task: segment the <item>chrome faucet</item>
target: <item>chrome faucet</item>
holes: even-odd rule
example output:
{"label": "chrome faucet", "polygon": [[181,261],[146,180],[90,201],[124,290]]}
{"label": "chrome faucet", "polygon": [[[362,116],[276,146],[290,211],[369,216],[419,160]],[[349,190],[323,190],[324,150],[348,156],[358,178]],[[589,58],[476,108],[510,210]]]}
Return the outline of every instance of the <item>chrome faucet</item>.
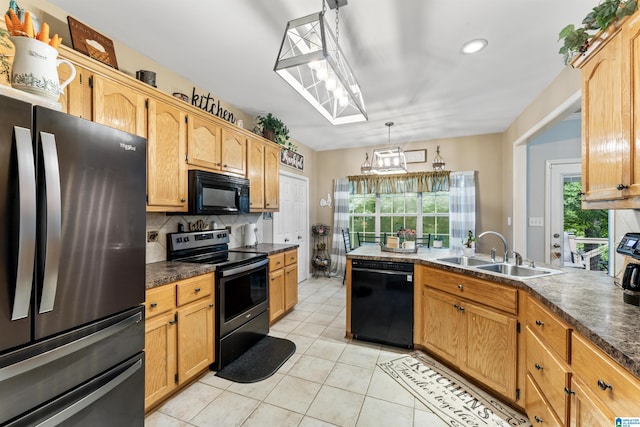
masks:
{"label": "chrome faucet", "polygon": [[504,254],[503,261],[504,263],[508,263],[509,257],[509,252],[508,245],[507,241],[505,237],[499,233],[494,231],[486,231],[478,235],[478,240],[479,239],[486,235],[491,234],[498,236],[502,241],[504,246]]}
{"label": "chrome faucet", "polygon": [[523,261],[523,256],[522,258],[521,254],[514,250],[511,251],[514,255],[515,260],[514,261],[515,265],[519,266],[522,265]]}

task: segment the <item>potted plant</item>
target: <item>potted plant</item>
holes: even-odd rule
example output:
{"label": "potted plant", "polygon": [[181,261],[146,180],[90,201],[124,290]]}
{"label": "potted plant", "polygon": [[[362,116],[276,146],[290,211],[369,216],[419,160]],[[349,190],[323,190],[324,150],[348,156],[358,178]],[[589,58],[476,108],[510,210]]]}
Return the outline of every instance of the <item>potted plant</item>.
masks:
{"label": "potted plant", "polygon": [[402,248],[409,249],[415,249],[416,230],[412,229],[401,229],[403,228],[397,230],[397,235],[401,240],[405,240],[401,243]]}
{"label": "potted plant", "polygon": [[257,124],[262,133],[263,137],[281,145],[286,149],[293,151],[297,151],[297,147],[289,141],[289,130],[285,124],[279,119],[270,113],[265,116],[257,116]]}
{"label": "potted plant", "polygon": [[468,233],[466,240],[463,239],[463,252],[464,256],[473,256],[475,253],[475,244],[476,240],[471,230],[469,230]]}
{"label": "potted plant", "polygon": [[443,237],[441,236],[435,236],[433,240],[433,247],[436,248],[442,248],[443,246]]}
{"label": "potted plant", "polygon": [[[595,6],[591,11],[582,21],[583,26],[577,28],[572,24],[567,25],[559,34],[559,40],[563,41],[563,45],[558,52],[563,55],[565,64],[569,63],[575,55],[586,51],[589,41],[597,31],[604,31],[614,22],[634,13],[638,8],[637,0],[604,0]],[[589,33],[590,29],[594,33]]]}

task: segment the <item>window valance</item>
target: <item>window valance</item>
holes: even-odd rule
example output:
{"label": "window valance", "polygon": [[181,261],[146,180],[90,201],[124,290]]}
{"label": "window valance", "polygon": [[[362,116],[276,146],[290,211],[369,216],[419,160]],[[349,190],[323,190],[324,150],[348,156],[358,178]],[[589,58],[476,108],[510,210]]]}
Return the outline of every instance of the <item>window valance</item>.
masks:
{"label": "window valance", "polygon": [[405,174],[389,175],[362,175],[348,176],[350,194],[382,194],[412,192],[424,192],[449,191],[449,179],[450,171],[433,171],[431,172],[418,172]]}

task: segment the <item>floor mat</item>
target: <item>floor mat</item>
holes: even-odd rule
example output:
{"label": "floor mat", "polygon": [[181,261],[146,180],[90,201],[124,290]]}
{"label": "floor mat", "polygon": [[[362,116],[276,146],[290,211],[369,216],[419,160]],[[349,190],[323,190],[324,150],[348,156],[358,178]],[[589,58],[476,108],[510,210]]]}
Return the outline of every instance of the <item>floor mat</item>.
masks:
{"label": "floor mat", "polygon": [[270,336],[266,336],[235,360],[216,373],[216,376],[235,382],[242,383],[251,383],[260,381],[270,377],[295,353],[296,346],[293,342],[285,339]]}
{"label": "floor mat", "polygon": [[444,366],[422,352],[417,351],[412,353],[399,356],[386,362],[379,363],[378,366],[411,393],[449,426],[496,426],[500,427],[519,426],[531,426],[527,416],[504,404],[489,394],[470,384],[459,375]]}

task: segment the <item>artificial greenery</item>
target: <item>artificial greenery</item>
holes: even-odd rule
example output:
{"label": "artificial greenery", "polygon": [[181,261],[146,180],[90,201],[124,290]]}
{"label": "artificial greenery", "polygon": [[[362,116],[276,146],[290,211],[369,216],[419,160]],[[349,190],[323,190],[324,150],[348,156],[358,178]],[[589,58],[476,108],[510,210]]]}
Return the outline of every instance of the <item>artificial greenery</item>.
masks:
{"label": "artificial greenery", "polygon": [[285,124],[279,119],[270,113],[265,116],[257,116],[257,123],[263,134],[263,136],[268,138],[267,134],[272,133],[273,137],[272,141],[277,143],[287,149],[293,151],[297,151],[297,147],[289,140],[289,130]]}
{"label": "artificial greenery", "polygon": [[582,21],[582,27],[575,27],[572,23],[563,28],[559,34],[559,40],[564,42],[559,51],[563,56],[565,64],[569,63],[574,56],[587,50],[589,40],[594,36],[597,31],[604,31],[615,21],[632,14],[638,9],[638,4],[637,0],[603,0],[595,7],[591,11]]}
{"label": "artificial greenery", "polygon": [[[11,69],[11,65],[6,54],[0,53],[0,76],[6,77],[7,81],[11,81],[11,75],[10,73]],[[12,47],[8,40],[8,31],[0,27],[0,50],[3,51]]]}

